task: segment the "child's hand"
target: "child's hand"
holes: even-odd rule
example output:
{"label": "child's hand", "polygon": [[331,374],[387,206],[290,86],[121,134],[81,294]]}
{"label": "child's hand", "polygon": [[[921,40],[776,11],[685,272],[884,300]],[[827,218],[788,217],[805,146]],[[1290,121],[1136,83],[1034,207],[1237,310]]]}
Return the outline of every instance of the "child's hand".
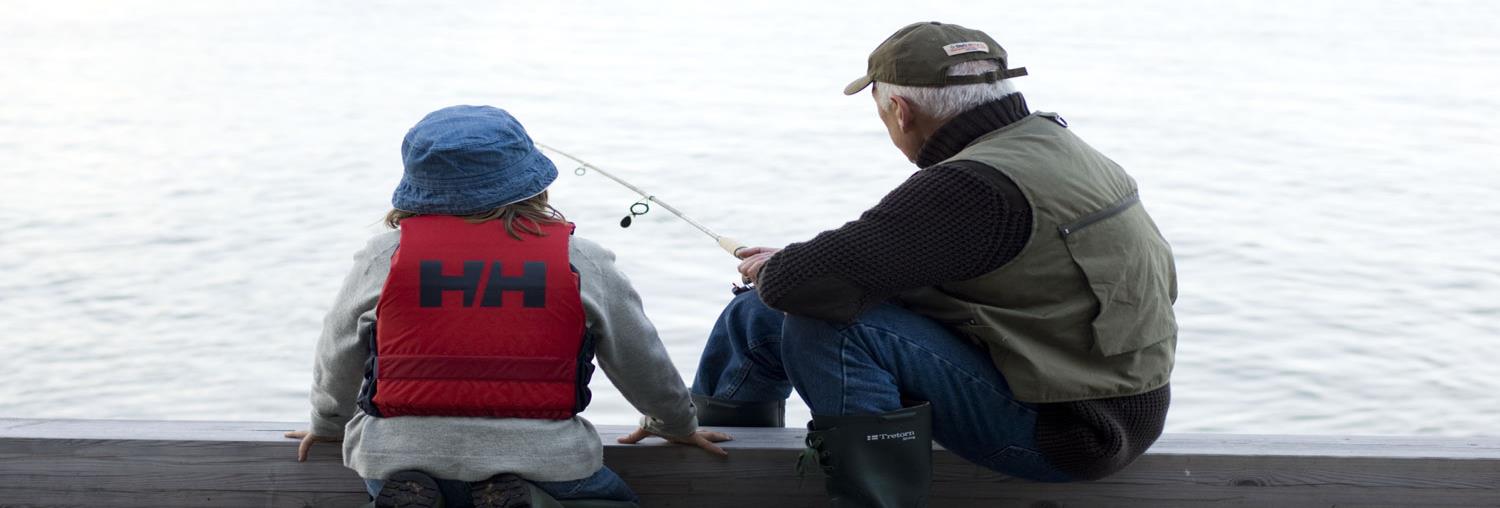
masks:
{"label": "child's hand", "polygon": [[321,442],[337,442],[341,441],[341,437],[316,436],[307,431],[291,431],[284,434],[285,437],[295,439],[302,439],[298,451],[298,461],[303,462],[306,460],[309,450],[314,443]]}
{"label": "child's hand", "polygon": [[699,430],[684,438],[677,438],[658,435],[642,427],[627,436],[621,437],[617,441],[623,444],[635,444],[647,437],[654,436],[661,437],[672,443],[696,446],[710,453],[723,457],[727,457],[729,453],[713,443],[733,440],[733,437],[725,433],[713,431]]}

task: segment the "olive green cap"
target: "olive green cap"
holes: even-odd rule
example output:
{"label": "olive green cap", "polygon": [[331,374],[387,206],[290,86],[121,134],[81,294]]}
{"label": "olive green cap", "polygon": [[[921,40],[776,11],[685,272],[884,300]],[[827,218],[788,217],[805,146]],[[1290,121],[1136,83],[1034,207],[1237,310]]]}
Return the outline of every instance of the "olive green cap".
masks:
{"label": "olive green cap", "polygon": [[[991,83],[999,80],[1027,75],[1025,68],[1007,69],[1007,54],[1000,45],[984,32],[963,27],[959,25],[936,22],[920,22],[903,27],[878,46],[869,56],[867,74],[850,83],[844,90],[845,95],[856,94],[876,81],[905,86],[936,87],[964,84]],[[948,76],[948,67],[958,63],[979,60],[996,60],[1000,69],[976,75]]]}

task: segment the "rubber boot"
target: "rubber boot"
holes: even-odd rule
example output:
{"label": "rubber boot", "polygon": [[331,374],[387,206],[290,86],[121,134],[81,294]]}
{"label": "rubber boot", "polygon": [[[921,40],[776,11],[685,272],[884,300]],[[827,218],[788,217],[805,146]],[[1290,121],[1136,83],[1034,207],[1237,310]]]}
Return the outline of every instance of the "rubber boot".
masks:
{"label": "rubber boot", "polygon": [[785,401],[744,402],[719,399],[693,393],[692,400],[697,410],[698,424],[702,426],[753,427],[784,427]]}
{"label": "rubber boot", "polygon": [[493,476],[486,480],[469,483],[469,491],[472,505],[476,508],[553,508],[555,507],[533,502],[532,490],[536,488],[518,476],[506,473]]}
{"label": "rubber boot", "polygon": [[798,465],[800,471],[809,460],[819,466],[826,475],[825,487],[834,508],[909,508],[926,506],[931,479],[932,447],[931,414],[930,404],[924,404],[878,415],[836,416],[813,416],[806,442],[808,447]]}
{"label": "rubber boot", "polygon": [[386,479],[373,504],[379,508],[431,508],[444,506],[444,500],[436,480],[422,471],[411,470],[396,471]]}
{"label": "rubber boot", "polygon": [[475,508],[641,508],[635,502],[591,499],[574,499],[560,501],[532,483],[528,482],[513,474],[500,474],[483,481],[470,483],[469,488],[472,504]]}

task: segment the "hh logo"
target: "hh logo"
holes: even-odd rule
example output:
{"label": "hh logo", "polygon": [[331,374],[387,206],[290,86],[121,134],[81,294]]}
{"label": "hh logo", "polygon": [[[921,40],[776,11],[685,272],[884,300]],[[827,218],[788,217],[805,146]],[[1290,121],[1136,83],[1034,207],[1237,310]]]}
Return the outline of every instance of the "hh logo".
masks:
{"label": "hh logo", "polygon": [[[462,275],[451,276],[443,275],[443,262],[435,260],[421,260],[420,265],[420,307],[442,307],[443,293],[449,291],[462,291],[464,307],[473,307],[480,292],[480,280],[486,264],[482,261],[464,261]],[[545,262],[532,261],[524,262],[522,275],[513,277],[502,276],[502,264],[496,260],[492,265],[482,296],[478,301],[480,307],[502,307],[502,294],[507,291],[518,291],[523,293],[523,308],[545,308],[547,266]]]}

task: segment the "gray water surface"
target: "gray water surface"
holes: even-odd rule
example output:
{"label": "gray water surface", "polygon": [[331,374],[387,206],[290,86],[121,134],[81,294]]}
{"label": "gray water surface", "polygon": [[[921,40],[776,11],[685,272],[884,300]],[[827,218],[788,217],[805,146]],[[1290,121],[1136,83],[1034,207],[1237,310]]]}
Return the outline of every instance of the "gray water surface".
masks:
{"label": "gray water surface", "polygon": [[[314,341],[352,254],[375,232],[400,171],[399,142],[406,129],[428,111],[452,104],[492,104],[510,109],[537,137],[620,173],[717,229],[755,244],[784,245],[852,219],[915,170],[890,144],[867,96],[843,97],[840,88],[862,72],[868,50],[907,22],[935,19],[986,29],[1033,75],[1017,81],[1035,109],[1062,112],[1076,132],[1129,169],[1179,258],[1181,336],[1169,432],[1494,435],[1500,400],[1500,240],[1495,233],[1500,185],[1500,3],[1477,1],[1404,1],[896,2],[475,2],[469,3],[72,1],[0,1],[0,362],[0,416],[304,420]],[[690,376],[709,325],[729,296],[735,262],[690,227],[656,210],[625,231],[615,225],[635,197],[604,178],[572,176],[562,160],[553,199],[585,235],[612,248],[636,284],[685,378]],[[636,414],[600,376],[589,419],[628,424]]]}

